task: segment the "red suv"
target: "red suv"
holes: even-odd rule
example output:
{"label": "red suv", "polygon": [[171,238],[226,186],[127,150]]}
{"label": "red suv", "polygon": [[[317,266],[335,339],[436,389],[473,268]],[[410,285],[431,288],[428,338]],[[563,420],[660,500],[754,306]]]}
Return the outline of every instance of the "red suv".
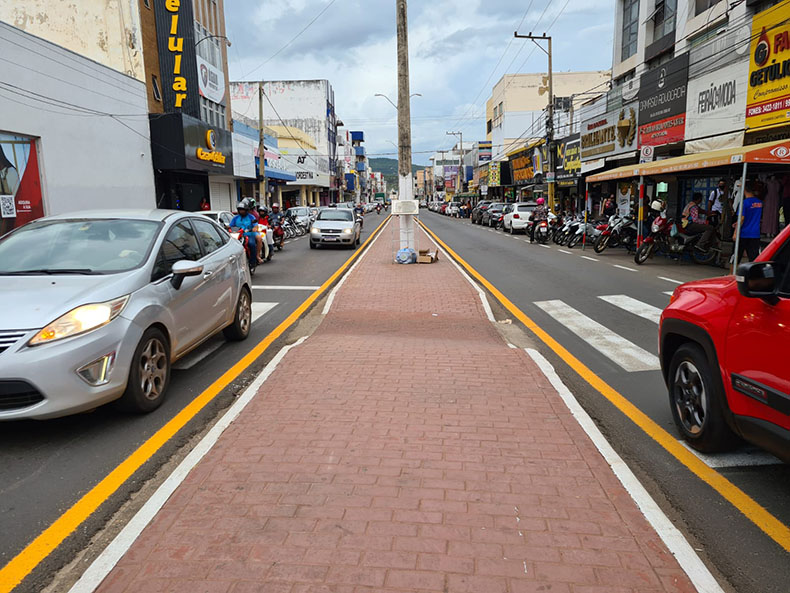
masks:
{"label": "red suv", "polygon": [[660,358],[674,420],[686,441],[695,449],[705,452],[723,451],[738,444],[738,436],[767,450],[786,462],[790,462],[790,226],[763,251],[756,261],[739,266],[737,275],[692,282],[678,287],[662,315],[659,333]]}

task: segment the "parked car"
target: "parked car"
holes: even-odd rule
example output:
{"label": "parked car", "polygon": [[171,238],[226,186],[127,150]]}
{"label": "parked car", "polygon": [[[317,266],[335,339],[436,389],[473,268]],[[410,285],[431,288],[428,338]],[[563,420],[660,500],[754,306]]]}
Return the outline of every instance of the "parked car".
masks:
{"label": "parked car", "polygon": [[503,223],[504,229],[512,234],[525,231],[528,225],[529,217],[536,206],[536,202],[520,202],[512,205],[512,206],[505,215]]}
{"label": "parked car", "polygon": [[317,219],[313,222],[310,232],[310,248],[314,249],[322,245],[341,245],[353,248],[361,242],[361,223],[359,218],[355,216],[353,210],[345,208],[334,208],[320,210]]}
{"label": "parked car", "polygon": [[480,201],[472,211],[470,218],[472,224],[481,224],[482,215],[492,203],[492,201]]}
{"label": "parked car", "polygon": [[493,202],[482,213],[480,224],[491,227],[493,227],[498,218],[502,213],[507,204],[499,202]]}
{"label": "parked car", "polygon": [[231,212],[222,210],[212,210],[210,211],[201,211],[200,214],[207,216],[216,222],[217,222],[224,228],[230,227],[230,222],[235,215]]}
{"label": "parked car", "polygon": [[107,210],[46,217],[27,224],[0,238],[0,420],[29,418],[44,419],[82,412],[116,400],[125,411],[149,412],[161,405],[168,388],[172,363],[221,330],[229,340],[244,340],[249,334],[251,322],[251,281],[243,246],[216,223],[197,213],[162,210]]}
{"label": "parked car", "polygon": [[445,211],[445,214],[449,216],[458,216],[460,212],[460,202],[453,201],[450,202]]}
{"label": "parked car", "polygon": [[736,275],[691,282],[678,286],[661,318],[659,341],[661,366],[668,389],[670,405],[675,422],[684,439],[697,450],[707,452],[723,451],[735,447],[740,438],[764,448],[786,462],[790,462],[790,374],[787,369],[787,353],[790,348],[790,226],[776,237],[754,262],[740,265]]}

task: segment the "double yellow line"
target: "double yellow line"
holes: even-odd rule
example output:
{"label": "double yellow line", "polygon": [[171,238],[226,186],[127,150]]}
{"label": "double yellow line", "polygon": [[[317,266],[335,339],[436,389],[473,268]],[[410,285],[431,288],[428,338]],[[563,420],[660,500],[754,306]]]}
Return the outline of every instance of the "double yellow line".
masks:
{"label": "double yellow line", "polygon": [[169,421],[48,527],[0,570],[0,593],[9,593],[20,583],[68,537],[123,485],[127,480],[189,422],[264,353],[270,345],[287,331],[334,283],[365,250],[390,218],[386,217],[358,250],[325,282],[279,325],[250,351]]}
{"label": "double yellow line", "polygon": [[419,225],[452,257],[467,270],[469,274],[483,286],[515,317],[520,321],[580,376],[641,429],[696,476],[711,487],[786,551],[790,552],[790,528],[775,517],[752,498],[719,473],[711,468],[688,450],[674,437],[651,419],[643,412],[581,362],[517,307],[493,285],[455,252],[424,224],[420,220]]}

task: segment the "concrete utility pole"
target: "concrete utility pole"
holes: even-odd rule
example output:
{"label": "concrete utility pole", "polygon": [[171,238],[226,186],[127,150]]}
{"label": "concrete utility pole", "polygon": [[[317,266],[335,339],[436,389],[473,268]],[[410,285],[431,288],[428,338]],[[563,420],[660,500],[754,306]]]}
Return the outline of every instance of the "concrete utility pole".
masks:
{"label": "concrete utility pole", "polygon": [[[554,102],[553,83],[552,60],[552,37],[545,34],[539,36],[535,35],[531,32],[527,35],[520,35],[517,31],[513,33],[515,38],[532,40],[548,57],[548,100],[546,132],[547,148],[547,155],[551,180],[548,184],[549,194],[549,203],[552,210],[556,212],[555,197],[555,184],[554,179],[555,175],[554,154],[553,142],[554,138]],[[548,43],[548,51],[539,44],[536,40],[546,40]]]}
{"label": "concrete utility pole", "polygon": [[[398,116],[399,200],[413,200],[412,166],[410,116],[410,99],[408,43],[407,0],[396,0],[398,83]],[[415,223],[413,215],[400,215],[400,249],[408,248],[416,249],[415,232]]]}
{"label": "concrete utility pole", "polygon": [[260,205],[268,205],[267,194],[267,184],[265,172],[265,158],[264,137],[263,114],[263,82],[258,82],[259,92],[259,173],[263,179],[262,184],[259,188],[260,197],[258,201]]}
{"label": "concrete utility pole", "polygon": [[461,131],[457,132],[446,132],[447,135],[459,136],[460,140],[460,163],[458,180],[459,182],[459,193],[463,192],[465,177],[464,156],[463,135]]}

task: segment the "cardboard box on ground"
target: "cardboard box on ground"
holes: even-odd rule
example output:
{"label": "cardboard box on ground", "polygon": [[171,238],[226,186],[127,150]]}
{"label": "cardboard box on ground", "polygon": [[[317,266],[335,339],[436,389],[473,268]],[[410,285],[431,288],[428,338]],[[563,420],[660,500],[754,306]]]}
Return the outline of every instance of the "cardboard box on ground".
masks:
{"label": "cardboard box on ground", "polygon": [[438,250],[433,252],[426,249],[427,250],[419,250],[417,259],[417,263],[432,263],[438,260]]}

